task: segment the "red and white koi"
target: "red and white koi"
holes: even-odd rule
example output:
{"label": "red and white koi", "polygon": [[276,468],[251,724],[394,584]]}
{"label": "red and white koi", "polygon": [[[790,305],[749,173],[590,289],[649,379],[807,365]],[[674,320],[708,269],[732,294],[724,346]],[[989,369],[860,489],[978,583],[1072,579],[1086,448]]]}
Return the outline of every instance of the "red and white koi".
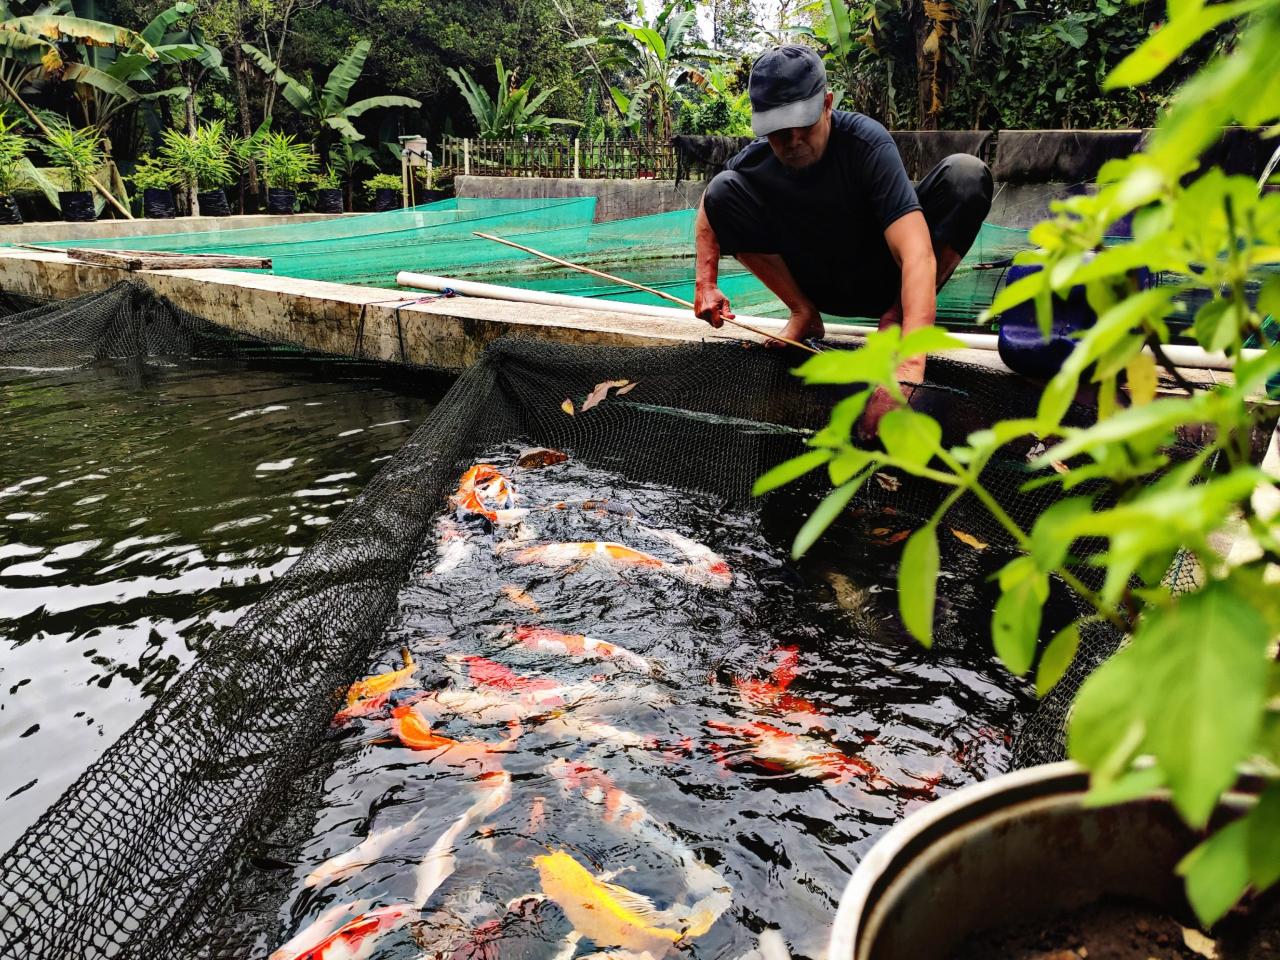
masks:
{"label": "red and white koi", "polygon": [[475,544],[460,524],[450,517],[440,517],[437,522],[437,561],[427,575],[436,576],[448,573],[468,563],[477,551]]}
{"label": "red and white koi", "polygon": [[616,644],[581,635],[563,633],[542,627],[520,625],[508,634],[508,638],[534,651],[571,657],[575,659],[612,660],[624,663],[642,673],[651,675],[654,671],[652,665],[643,657]]}
{"label": "red and white koi", "polygon": [[762,722],[729,723],[708,720],[704,723],[710,729],[750,743],[749,753],[729,752],[713,745],[712,749],[722,764],[729,767],[746,762],[770,772],[791,772],[816,779],[830,779],[839,784],[862,778],[874,783],[883,779],[875,766],[860,758],[847,756],[824,741],[808,735],[796,734]]}
{"label": "red and white koi", "polygon": [[407,903],[381,907],[362,913],[333,931],[332,924],[343,915],[356,911],[356,904],[343,904],[324,913],[315,921],[271,955],[270,960],[364,960],[372,955],[376,942],[388,933],[399,928],[420,912]]}
{"label": "red and white koi", "polygon": [[594,563],[613,569],[641,569],[664,573],[695,584],[715,589],[728,589],[732,584],[732,572],[724,560],[704,546],[671,531],[642,528],[646,533],[674,547],[684,555],[687,562],[679,563],[666,561],[652,554],[612,541],[561,542],[505,550],[499,547],[499,554],[510,553],[513,561],[519,564],[537,564],[553,568],[560,568],[579,563]]}
{"label": "red and white koi", "polygon": [[719,555],[704,545],[671,530],[659,529],[638,525],[638,529],[645,534],[660,540],[674,548],[684,556],[688,563],[680,565],[680,575],[685,579],[713,589],[727,589],[732,586],[733,574],[727,562]]}
{"label": "red and white koi", "polygon": [[429,762],[439,762],[452,767],[478,765],[482,777],[501,772],[501,756],[521,734],[519,723],[513,722],[509,737],[500,743],[494,744],[479,740],[460,741],[436,733],[425,718],[412,706],[406,705],[393,709],[393,728],[401,744],[413,750],[433,752]]}
{"label": "red and white koi", "polygon": [[735,677],[733,682],[743,705],[754,711],[771,711],[788,715],[790,719],[807,726],[825,726],[820,709],[812,703],[789,692],[789,688],[796,676],[799,659],[798,649],[793,646],[778,647],[776,652],[782,655],[781,662],[772,672],[769,679],[761,680]]}

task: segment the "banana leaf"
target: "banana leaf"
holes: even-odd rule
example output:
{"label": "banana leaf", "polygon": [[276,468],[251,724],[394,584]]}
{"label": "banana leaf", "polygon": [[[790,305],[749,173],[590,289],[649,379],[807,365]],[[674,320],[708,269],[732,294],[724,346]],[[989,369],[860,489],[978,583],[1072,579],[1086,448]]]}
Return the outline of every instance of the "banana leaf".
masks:
{"label": "banana leaf", "polygon": [[371,109],[401,107],[418,108],[422,106],[421,101],[409,97],[394,95],[386,95],[363,99],[341,110],[341,115],[349,119],[359,116]]}
{"label": "banana leaf", "polygon": [[346,102],[352,88],[359,78],[371,48],[371,41],[366,39],[358,42],[349,54],[340,61],[331,72],[321,92],[320,103],[325,116],[338,113]]}

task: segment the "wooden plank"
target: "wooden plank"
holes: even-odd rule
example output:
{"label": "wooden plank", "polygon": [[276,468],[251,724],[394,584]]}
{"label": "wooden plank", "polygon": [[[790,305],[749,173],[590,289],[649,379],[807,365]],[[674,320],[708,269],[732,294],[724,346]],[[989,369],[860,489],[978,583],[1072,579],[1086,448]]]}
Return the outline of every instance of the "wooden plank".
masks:
{"label": "wooden plank", "polygon": [[142,251],[70,248],[65,251],[70,258],[85,262],[132,271],[147,270],[223,268],[232,269],[270,269],[273,263],[269,258],[214,254],[171,253],[159,251]]}

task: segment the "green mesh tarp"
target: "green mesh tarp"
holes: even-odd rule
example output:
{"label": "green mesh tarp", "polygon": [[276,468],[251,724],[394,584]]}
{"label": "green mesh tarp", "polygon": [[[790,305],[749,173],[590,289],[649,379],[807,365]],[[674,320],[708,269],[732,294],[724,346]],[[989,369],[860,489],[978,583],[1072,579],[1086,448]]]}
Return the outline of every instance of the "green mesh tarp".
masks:
{"label": "green mesh tarp", "polygon": [[[694,209],[593,224],[595,198],[527,200],[461,198],[380,214],[245,229],[55,243],[51,246],[270,256],[276,275],[393,288],[399,271],[410,271],[574,295],[667,306],[663,299],[549,264],[531,255],[473,236],[476,231],[491,233],[650,286],[686,300],[693,300]],[[1026,245],[1026,231],[986,224],[964,262],[939,296],[938,317],[951,324],[970,324],[990,303],[1004,271],[997,267]],[[754,277],[732,259],[722,261],[720,285],[739,313],[783,317],[787,309]]]}

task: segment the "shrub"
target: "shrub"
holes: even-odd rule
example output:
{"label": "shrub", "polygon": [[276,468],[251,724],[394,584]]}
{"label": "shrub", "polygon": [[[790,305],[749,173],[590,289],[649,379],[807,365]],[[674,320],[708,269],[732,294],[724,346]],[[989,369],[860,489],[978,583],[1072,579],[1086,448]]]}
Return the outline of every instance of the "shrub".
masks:
{"label": "shrub", "polygon": [[256,144],[256,157],[261,169],[263,178],[269,188],[293,190],[312,177],[318,165],[318,158],[310,146],[296,142],[293,136],[275,132],[263,134]]}
{"label": "shrub", "polygon": [[17,167],[25,157],[29,144],[27,138],[17,131],[18,123],[7,119],[0,114],[0,196],[10,195],[22,179]]}
{"label": "shrub", "polygon": [[39,145],[41,149],[54,165],[66,169],[73,192],[89,190],[91,178],[104,162],[101,138],[97,131],[90,128],[75,128],[63,121],[48,122],[49,132],[45,141]]}
{"label": "shrub", "polygon": [[371,200],[375,197],[377,191],[381,189],[390,189],[400,192],[403,186],[401,178],[395,175],[380,173],[364,181],[364,187],[367,198]]}

